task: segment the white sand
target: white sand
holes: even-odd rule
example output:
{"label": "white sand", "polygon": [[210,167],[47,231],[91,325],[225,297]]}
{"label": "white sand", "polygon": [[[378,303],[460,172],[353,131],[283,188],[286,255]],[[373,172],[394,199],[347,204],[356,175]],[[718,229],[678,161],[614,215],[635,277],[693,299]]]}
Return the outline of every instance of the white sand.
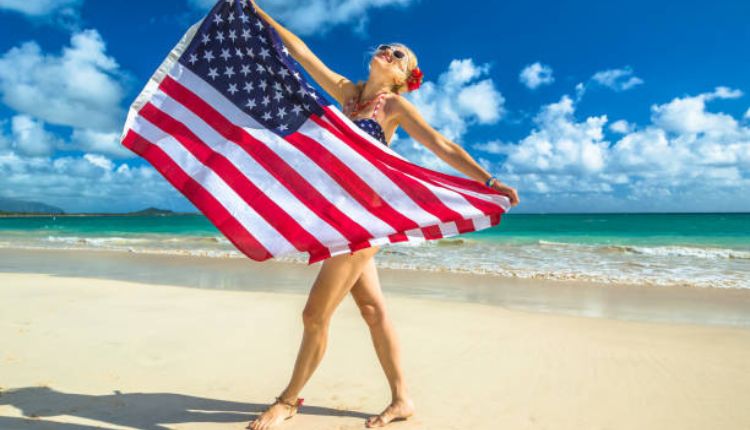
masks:
{"label": "white sand", "polygon": [[[242,429],[287,384],[302,334],[300,314],[306,299],[305,295],[212,290],[33,274],[0,273],[0,429]],[[402,343],[404,364],[417,412],[412,419],[387,426],[394,429],[702,429],[750,429],[750,329],[638,322],[525,312],[487,305],[408,298],[386,293],[388,307]],[[365,418],[380,411],[391,398],[365,326],[351,297],[335,313],[326,356],[301,395],[306,401],[299,414],[279,427],[285,429],[361,429]]]}

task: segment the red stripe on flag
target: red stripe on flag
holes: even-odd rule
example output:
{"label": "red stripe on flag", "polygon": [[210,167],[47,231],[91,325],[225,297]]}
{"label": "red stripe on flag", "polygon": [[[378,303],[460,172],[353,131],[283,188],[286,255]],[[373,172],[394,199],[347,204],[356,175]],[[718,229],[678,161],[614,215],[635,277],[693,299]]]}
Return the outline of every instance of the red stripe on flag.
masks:
{"label": "red stripe on flag", "polygon": [[427,240],[439,239],[443,237],[443,233],[438,225],[432,225],[430,226],[422,227],[422,232]]}
{"label": "red stripe on flag", "polygon": [[163,175],[171,184],[191,201],[240,251],[250,258],[256,261],[264,261],[274,256],[249,232],[199,183],[187,174],[160,148],[145,139],[132,130],[128,130],[122,144],[151,163],[153,167]]}
{"label": "red stripe on flag", "polygon": [[476,229],[472,220],[470,219],[461,219],[455,221],[457,229],[460,234],[468,232],[475,231]]}
{"label": "red stripe on flag", "polygon": [[202,163],[213,171],[242,198],[245,203],[253,209],[299,251],[304,251],[311,247],[323,245],[320,241],[303,227],[288,213],[277,204],[251,181],[228,159],[223,155],[213,150],[196,136],[186,125],[165,113],[149,102],[139,112],[141,116],[170,135],[192,154]]}
{"label": "red stripe on flag", "polygon": [[395,243],[399,242],[408,241],[408,236],[403,232],[398,232],[388,236],[388,238],[391,243]]}
{"label": "red stripe on flag", "polygon": [[307,265],[310,265],[315,263],[326,259],[330,257],[331,255],[330,251],[328,247],[323,246],[323,247],[316,248],[308,250],[309,257]]}
{"label": "red stripe on flag", "polygon": [[490,215],[490,225],[492,226],[497,225],[500,223],[501,219],[501,214],[497,213],[499,214],[494,214]]}

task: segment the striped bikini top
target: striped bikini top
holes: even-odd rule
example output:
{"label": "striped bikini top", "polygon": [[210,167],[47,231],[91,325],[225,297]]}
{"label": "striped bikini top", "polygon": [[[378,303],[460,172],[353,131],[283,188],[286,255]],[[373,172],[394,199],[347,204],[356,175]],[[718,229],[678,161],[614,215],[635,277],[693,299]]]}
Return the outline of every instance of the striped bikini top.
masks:
{"label": "striped bikini top", "polygon": [[[375,118],[375,117],[382,102],[382,99],[385,94],[380,94],[377,98],[377,102],[370,117],[365,118],[353,119],[352,121],[364,131],[374,137],[386,146],[389,146],[386,140],[384,131],[379,123]],[[350,97],[344,108],[344,114],[349,117],[355,104],[355,99]]]}

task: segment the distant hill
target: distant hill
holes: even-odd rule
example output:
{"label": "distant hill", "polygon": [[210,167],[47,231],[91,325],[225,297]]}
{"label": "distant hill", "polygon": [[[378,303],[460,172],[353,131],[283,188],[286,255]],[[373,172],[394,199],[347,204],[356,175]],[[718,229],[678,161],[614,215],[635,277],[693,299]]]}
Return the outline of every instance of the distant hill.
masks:
{"label": "distant hill", "polygon": [[183,215],[198,215],[201,213],[195,212],[176,212],[169,210],[152,207],[137,211],[121,213],[67,213],[58,207],[38,202],[22,201],[22,200],[0,197],[0,215],[5,216],[40,216],[49,215],[72,216],[160,216]]}
{"label": "distant hill", "polygon": [[61,214],[65,213],[61,208],[50,205],[44,203],[27,201],[2,197],[0,197],[0,213],[38,213]]}
{"label": "distant hill", "polygon": [[131,212],[124,213],[123,215],[173,215],[178,213],[170,210],[154,208],[155,207],[150,207],[139,211]]}

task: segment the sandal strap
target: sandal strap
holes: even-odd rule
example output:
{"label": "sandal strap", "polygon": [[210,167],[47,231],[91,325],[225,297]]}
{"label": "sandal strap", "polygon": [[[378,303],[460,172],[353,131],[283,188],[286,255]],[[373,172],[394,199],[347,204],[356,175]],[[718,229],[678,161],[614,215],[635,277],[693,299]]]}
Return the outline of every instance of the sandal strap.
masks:
{"label": "sandal strap", "polygon": [[282,396],[277,396],[275,397],[276,401],[275,403],[281,403],[286,405],[292,408],[297,408],[303,404],[304,398],[297,398],[296,402],[292,403],[285,400],[280,397]]}

